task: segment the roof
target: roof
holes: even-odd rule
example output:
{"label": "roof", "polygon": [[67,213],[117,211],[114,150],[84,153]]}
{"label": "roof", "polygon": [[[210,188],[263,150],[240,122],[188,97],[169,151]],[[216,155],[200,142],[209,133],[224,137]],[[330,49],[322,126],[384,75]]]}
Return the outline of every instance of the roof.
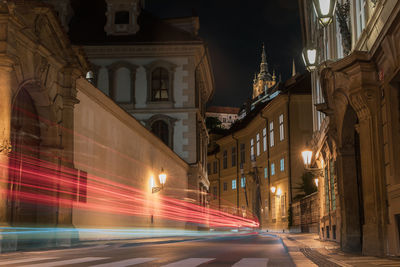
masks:
{"label": "roof", "polygon": [[143,9],[138,17],[138,22],[140,29],[136,34],[130,35],[107,35],[104,29],[107,20],[106,15],[107,8],[105,0],[72,0],[71,3],[74,10],[74,15],[71,20],[69,33],[71,39],[74,44],[87,45],[128,45],[137,44],[160,43],[198,42],[203,42],[198,36],[194,35],[189,32],[174,26],[170,23],[154,16]]}
{"label": "roof", "polygon": [[[287,80],[284,84],[280,83],[273,89],[275,93],[284,95],[285,94],[307,94],[311,95],[311,75],[308,71],[304,74],[299,74]],[[271,99],[267,97],[265,101],[260,101],[255,105],[253,109],[250,109],[244,118],[233,123],[229,130],[225,136],[232,133],[240,130],[246,127],[270,102],[274,101],[275,97]],[[256,98],[251,101],[254,102],[260,100],[260,99]]]}
{"label": "roof", "polygon": [[240,109],[235,107],[231,107],[217,106],[211,106],[209,107],[208,107],[206,112],[215,113],[222,113],[231,114],[235,114],[235,115],[239,113]]}

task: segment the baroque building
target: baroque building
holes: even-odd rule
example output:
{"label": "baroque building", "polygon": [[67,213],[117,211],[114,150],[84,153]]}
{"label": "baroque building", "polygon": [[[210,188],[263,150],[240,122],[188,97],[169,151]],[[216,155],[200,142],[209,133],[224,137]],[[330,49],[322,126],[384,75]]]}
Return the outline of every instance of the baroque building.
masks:
{"label": "baroque building", "polygon": [[306,47],[312,46],[316,49],[318,66],[312,71],[314,135],[310,142],[314,155],[313,166],[319,168],[320,222],[320,239],[339,242],[343,251],[360,252],[365,255],[400,255],[400,211],[399,184],[400,170],[399,166],[400,150],[399,144],[400,132],[399,86],[400,68],[400,1],[394,0],[363,0],[335,1],[336,7],[332,23],[324,28],[318,24],[311,0],[299,0],[304,43]]}
{"label": "baroque building", "polygon": [[[127,112],[137,119],[191,166],[189,177],[191,192],[207,192],[209,183],[206,170],[206,160],[208,136],[205,124],[205,107],[214,90],[213,75],[208,51],[203,40],[198,36],[199,24],[199,17],[191,17],[168,19],[158,19],[143,8],[145,1],[133,0],[110,0],[90,1],[71,1],[74,12],[70,25],[69,34],[73,43],[82,46],[90,63],[93,74],[93,84],[122,107]],[[205,205],[205,201],[201,193],[192,196],[193,200]]]}
{"label": "baroque building", "polygon": [[241,216],[253,218],[258,220],[262,229],[272,231],[288,231],[290,227],[289,217],[289,211],[294,198],[301,193],[298,188],[304,169],[300,155],[303,145],[311,136],[312,130],[311,115],[311,92],[310,75],[304,75],[296,74],[284,83],[275,80],[268,73],[265,51],[263,51],[262,60],[259,76],[263,91],[259,92],[258,86],[254,87],[255,96],[240,113],[240,117],[228,131],[212,133],[213,139],[208,155],[208,164],[210,184],[210,207]]}
{"label": "baroque building", "polygon": [[[0,49],[0,174],[2,181],[0,185],[0,226],[5,227],[60,227],[48,238],[28,241],[15,235],[3,235],[0,244],[1,252],[23,248],[27,245],[41,247],[71,245],[79,236],[70,231],[63,232],[63,228],[120,227],[187,227],[185,214],[175,222],[165,218],[162,211],[164,195],[182,202],[186,207],[197,196],[188,194],[189,183],[205,187],[207,180],[201,165],[205,160],[206,155],[198,154],[206,143],[207,131],[201,136],[203,122],[204,102],[213,89],[208,56],[201,40],[176,45],[160,43],[150,46],[145,44],[118,46],[115,39],[104,45],[110,49],[110,60],[100,45],[98,62],[115,66],[109,87],[94,77],[102,77],[89,60],[92,56],[88,47],[74,45],[65,31],[68,24],[70,30],[76,29],[76,24],[66,22],[71,16],[70,9],[56,1],[54,7],[46,1],[8,1],[0,3],[1,44]],[[178,135],[187,147],[180,155],[178,141],[172,147],[169,139],[165,138],[146,123],[151,117],[157,123],[157,113],[163,123],[168,124],[164,119],[175,120],[174,138]],[[168,102],[164,92],[160,94],[163,101],[146,101],[147,89],[162,92],[165,88],[162,83],[167,84]],[[147,107],[152,102],[157,102],[145,111],[139,109],[139,114],[144,114],[141,121],[134,118],[129,111],[138,103]],[[147,87],[147,77],[145,66],[162,61],[149,76],[153,86]],[[75,9],[77,4],[86,4],[86,1],[71,1],[76,23],[80,23],[79,17],[82,11]],[[159,130],[165,134],[172,130],[159,122]],[[132,52],[131,57],[118,55],[117,50],[126,53],[126,49]],[[193,36],[178,28],[176,36]],[[156,178],[162,174],[168,177],[164,185]],[[163,30],[176,30],[172,25],[164,24]],[[131,68],[133,55],[137,57],[136,68]],[[89,37],[98,36],[94,27]],[[132,38],[132,35],[118,35],[118,38]],[[143,73],[134,76],[134,69]],[[132,101],[137,94],[141,100]],[[99,90],[94,84],[105,86]],[[187,164],[193,158],[196,163]],[[187,26],[186,21],[177,20]],[[175,64],[174,70],[167,68]],[[200,200],[205,203],[203,193]],[[133,76],[141,81],[136,83]],[[75,36],[74,43],[80,39]],[[139,15],[138,20],[145,19]]]}

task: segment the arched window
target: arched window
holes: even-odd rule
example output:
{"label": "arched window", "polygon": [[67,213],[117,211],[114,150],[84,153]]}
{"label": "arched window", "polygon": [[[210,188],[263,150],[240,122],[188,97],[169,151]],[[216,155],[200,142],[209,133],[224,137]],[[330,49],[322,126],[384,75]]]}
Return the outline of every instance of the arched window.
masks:
{"label": "arched window", "polygon": [[166,145],[171,146],[170,142],[169,133],[169,125],[165,122],[162,120],[157,120],[159,121],[155,121],[151,126],[151,131],[163,141]]}
{"label": "arched window", "polygon": [[168,101],[169,99],[169,73],[165,68],[159,67],[152,71],[151,91],[152,97],[152,101]]}
{"label": "arched window", "polygon": [[129,19],[130,15],[129,11],[119,11],[115,13],[115,24],[118,25],[125,24],[129,24]]}
{"label": "arched window", "polygon": [[114,100],[117,102],[127,103],[131,102],[132,98],[132,87],[131,83],[132,77],[131,71],[127,68],[125,67],[121,67],[115,71],[115,75],[114,80],[115,78],[114,91]]}

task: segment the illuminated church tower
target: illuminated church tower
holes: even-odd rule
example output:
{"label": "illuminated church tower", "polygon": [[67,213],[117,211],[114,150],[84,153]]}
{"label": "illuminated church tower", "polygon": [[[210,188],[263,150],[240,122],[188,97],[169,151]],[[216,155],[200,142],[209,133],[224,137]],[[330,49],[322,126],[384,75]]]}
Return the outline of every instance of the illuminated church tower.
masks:
{"label": "illuminated church tower", "polygon": [[253,83],[253,99],[264,93],[268,93],[268,89],[272,88],[276,83],[276,77],[275,72],[274,70],[272,75],[270,74],[268,68],[268,64],[266,58],[265,46],[263,44],[262,59],[260,66],[260,72],[255,77]]}

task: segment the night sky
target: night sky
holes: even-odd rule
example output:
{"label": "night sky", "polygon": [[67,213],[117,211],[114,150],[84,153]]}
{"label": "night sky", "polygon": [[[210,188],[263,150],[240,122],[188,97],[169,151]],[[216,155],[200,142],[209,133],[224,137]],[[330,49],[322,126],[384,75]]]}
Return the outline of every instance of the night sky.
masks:
{"label": "night sky", "polygon": [[297,0],[251,0],[245,1],[229,0],[146,0],[146,9],[160,17],[173,17],[190,16],[194,12],[200,17],[200,36],[208,43],[215,77],[215,93],[211,105],[234,106],[240,107],[252,93],[252,80],[256,71],[258,74],[261,57],[262,43],[265,43],[270,72],[275,68],[278,76],[281,72],[283,82],[291,76],[292,61],[294,57],[298,72],[303,72],[304,68],[301,59],[302,41]]}

